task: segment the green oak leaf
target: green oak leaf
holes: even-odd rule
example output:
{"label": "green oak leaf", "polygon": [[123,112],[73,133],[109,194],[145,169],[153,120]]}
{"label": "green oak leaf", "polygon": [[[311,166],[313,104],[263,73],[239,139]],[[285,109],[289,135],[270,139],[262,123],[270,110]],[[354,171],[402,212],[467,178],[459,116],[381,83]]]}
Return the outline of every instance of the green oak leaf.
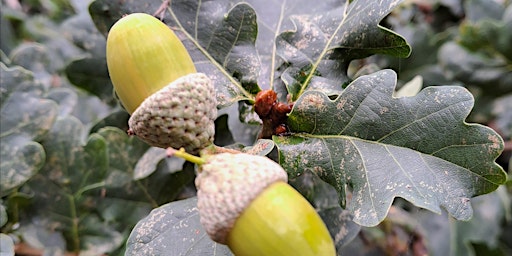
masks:
{"label": "green oak leaf", "polygon": [[0,102],[0,106],[5,104],[10,95],[15,92],[25,92],[30,93],[34,95],[39,95],[43,94],[44,86],[40,83],[34,81],[34,74],[30,71],[19,66],[8,67],[2,62],[0,62]]}
{"label": "green oak leaf", "polygon": [[78,102],[78,98],[77,93],[73,90],[69,88],[62,88],[56,87],[58,88],[53,88],[46,94],[46,98],[52,100],[58,104],[58,116],[63,117],[72,114],[72,113],[76,106]]}
{"label": "green oak leaf", "polygon": [[109,126],[116,127],[122,130],[126,131],[130,128],[128,126],[128,122],[130,115],[124,110],[116,110],[112,112],[107,116],[100,120],[95,122],[90,131],[92,133],[98,132],[101,128],[104,128]]}
{"label": "green oak leaf", "polygon": [[[482,243],[486,244],[491,248],[498,246],[500,233],[503,232],[501,221],[503,221],[506,210],[504,202],[511,199],[505,193],[505,197],[500,198],[499,190],[496,192],[472,199],[472,204],[474,205],[475,211],[474,217],[469,222],[458,222],[451,219],[449,225],[452,241],[451,255],[480,255],[474,252],[473,243]],[[500,188],[504,191],[500,192],[505,192],[503,187]]]}
{"label": "green oak leaf", "polygon": [[[508,6],[502,14],[504,7],[492,2],[485,2],[501,13],[497,14],[492,12],[487,16],[470,19],[459,27],[459,39],[455,42],[448,42],[439,49],[438,57],[445,74],[450,78],[459,80],[468,86],[475,86],[479,87],[483,95],[494,97],[512,92],[512,43],[512,6]],[[476,13],[484,6],[482,1],[482,6],[473,12]]]}
{"label": "green oak leaf", "polygon": [[133,203],[145,204],[157,207],[162,204],[167,203],[175,199],[185,186],[191,183],[195,176],[193,163],[184,163],[183,160],[175,158],[167,158],[164,149],[152,148],[137,138],[128,136],[126,132],[114,127],[106,127],[99,130],[97,134],[103,137],[108,142],[108,153],[110,168],[108,176],[105,181],[105,189],[110,200],[117,200],[118,203],[124,200]]}
{"label": "green oak leaf", "polygon": [[229,129],[229,125],[228,121],[229,117],[228,114],[219,114],[216,120],[215,121],[215,133],[214,144],[218,146],[226,146],[235,143],[233,136],[230,130]]}
{"label": "green oak leaf", "polygon": [[8,68],[2,63],[0,63],[0,91],[1,95],[0,108],[1,123],[0,128],[0,157],[2,160],[0,164],[0,195],[4,196],[25,183],[42,168],[45,163],[46,157],[45,150],[38,142],[44,138],[56,120],[58,112],[58,106],[54,101],[44,98],[44,89],[41,83],[35,80],[33,73],[18,66]]}
{"label": "green oak leaf", "polygon": [[0,196],[6,196],[14,189],[22,185],[27,181],[41,169],[45,162],[45,152],[43,147],[39,143],[29,140],[25,137],[21,136],[12,136],[6,139],[1,139],[0,148],[0,157],[3,161],[0,165]]}
{"label": "green oak leaf", "polygon": [[[86,246],[87,237],[93,232],[85,227],[95,229],[84,221],[89,218],[94,218],[92,208],[94,208],[96,198],[100,195],[99,190],[105,185],[104,180],[107,175],[109,163],[107,157],[107,143],[101,136],[95,135],[89,136],[86,140],[80,135],[84,134],[85,127],[77,118],[70,116],[58,118],[42,143],[46,153],[46,162],[43,168],[27,182],[27,188],[34,194],[31,216],[41,216],[41,218],[61,227],[60,231],[70,240],[66,247],[71,250],[78,250]],[[111,244],[110,239],[105,239],[104,244]],[[95,243],[99,248],[102,243]],[[99,222],[96,226],[103,226]]]}
{"label": "green oak leaf", "polygon": [[456,86],[442,86],[425,88],[414,97],[392,98],[396,82],[396,74],[389,69],[355,79],[337,99],[332,100],[324,93],[311,90],[300,96],[289,116],[289,126],[294,135],[289,137],[279,137],[273,138],[280,151],[280,162],[292,178],[307,170],[313,172],[337,189],[344,207],[347,193],[352,193],[347,207],[354,215],[354,222],[366,226],[373,226],[383,220],[395,197],[401,197],[420,207],[439,213],[442,206],[456,219],[467,220],[472,216],[471,197],[491,192],[506,181],[506,175],[501,167],[494,162],[503,149],[503,141],[499,135],[489,128],[478,124],[469,124],[464,121],[474,104],[473,96],[464,88]]}
{"label": "green oak leaf", "polygon": [[6,209],[5,203],[2,199],[2,201],[0,201],[0,228],[4,226],[7,222],[8,221],[8,217]]}
{"label": "green oak leaf", "polygon": [[227,246],[213,242],[206,233],[199,220],[199,213],[197,207],[197,199],[196,197],[174,202],[167,204],[155,209],[145,218],[140,221],[132,231],[128,239],[127,244],[126,255],[144,255],[165,254],[164,252],[174,255],[233,255]]}
{"label": "green oak leaf", "polygon": [[276,52],[285,62],[285,69],[281,76],[292,99],[296,100],[306,89],[323,91],[329,95],[337,95],[343,90],[341,85],[348,82],[347,69],[350,62],[355,59],[367,57],[374,54],[386,54],[399,57],[407,57],[410,53],[411,49],[403,37],[379,25],[380,21],[395,7],[402,1],[389,0],[383,1],[360,0],[343,4],[338,1],[330,3],[330,9],[320,13],[294,15],[290,17],[295,26],[295,29],[283,32],[276,39]]}
{"label": "green oak leaf", "polygon": [[22,135],[34,140],[40,140],[47,132],[53,124],[57,115],[58,106],[54,101],[43,99],[30,93],[17,92],[10,95],[9,99],[7,101],[1,108],[2,125],[0,129],[0,137],[4,137],[18,135]]}
{"label": "green oak leaf", "polygon": [[110,78],[109,78],[106,60],[104,56],[100,57],[89,57],[75,60],[68,65],[66,67],[65,71],[68,79],[75,85],[97,96],[104,101],[113,105],[116,103],[112,93],[113,91],[113,87]]}
{"label": "green oak leaf", "polygon": [[[512,70],[510,64],[501,59],[486,55],[482,52],[471,52],[455,42],[447,42],[440,48],[438,53],[440,64],[449,78],[458,80],[469,86],[477,86],[482,89],[482,93],[495,97],[512,92]],[[450,56],[445,55],[450,54]]]}
{"label": "green oak leaf", "polygon": [[[37,180],[43,180],[38,182],[31,182],[34,189],[39,188],[46,191],[40,195],[47,193],[60,193],[72,195],[80,198],[82,194],[96,186],[103,186],[102,183],[107,174],[108,167],[107,150],[106,140],[96,135],[88,137],[86,141],[79,135],[84,133],[85,127],[79,120],[72,116],[68,116],[57,119],[57,120],[42,143],[46,152],[47,158],[45,166],[38,175]],[[45,186],[51,186],[57,190],[45,189]],[[51,196],[45,200],[53,200]]]}
{"label": "green oak leaf", "polygon": [[256,45],[262,65],[261,74],[259,81],[261,88],[270,88],[279,89],[275,85],[283,82],[280,78],[282,71],[277,68],[282,67],[286,60],[281,59],[277,52],[276,39],[280,34],[286,31],[292,31],[296,28],[293,22],[294,16],[316,13],[321,14],[329,11],[342,5],[344,1],[336,0],[326,0],[320,1],[298,0],[264,1],[258,0],[247,0],[255,10],[258,15],[258,35],[256,41]]}

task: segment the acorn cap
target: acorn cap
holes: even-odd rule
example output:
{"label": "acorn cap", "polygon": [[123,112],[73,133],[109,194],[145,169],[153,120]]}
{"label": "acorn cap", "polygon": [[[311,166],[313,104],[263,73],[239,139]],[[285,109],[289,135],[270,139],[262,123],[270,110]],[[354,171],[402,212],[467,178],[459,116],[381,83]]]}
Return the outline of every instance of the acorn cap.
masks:
{"label": "acorn cap", "polygon": [[188,152],[193,154],[213,143],[215,128],[214,121],[217,115],[215,91],[211,81],[205,74],[199,73],[194,73],[179,78],[173,82],[146,98],[133,113],[128,122],[131,132],[152,146],[164,148],[170,147],[177,148],[183,148]]}
{"label": "acorn cap", "polygon": [[196,186],[198,190],[198,206],[200,214],[200,220],[206,231],[213,240],[219,243],[226,244],[228,235],[235,223],[237,219],[242,213],[260,193],[272,184],[280,181],[287,182],[287,174],[281,166],[266,157],[241,153],[237,154],[227,153],[221,153],[207,158],[207,162],[200,167],[200,172],[195,181]]}

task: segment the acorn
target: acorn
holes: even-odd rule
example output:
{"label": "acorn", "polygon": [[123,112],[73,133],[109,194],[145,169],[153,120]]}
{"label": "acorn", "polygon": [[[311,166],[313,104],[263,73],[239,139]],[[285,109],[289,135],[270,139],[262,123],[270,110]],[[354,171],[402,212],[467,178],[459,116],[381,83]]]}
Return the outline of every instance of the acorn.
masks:
{"label": "acorn", "polygon": [[318,255],[327,256],[336,254],[335,247],[327,228],[318,214],[305,198],[287,183],[287,174],[280,165],[266,157],[247,154],[220,153],[215,155],[207,156],[205,162],[199,166],[199,173],[195,181],[197,192],[200,220],[210,238],[219,243],[227,245],[235,255]]}
{"label": "acorn", "polygon": [[115,23],[108,33],[106,54],[109,73],[116,93],[123,106],[131,115],[129,122],[129,133],[136,135],[150,145],[165,148],[169,147],[178,148],[185,148],[186,152],[196,153],[213,143],[214,131],[214,121],[217,115],[215,91],[212,82],[205,74],[197,73],[193,61],[188,52],[180,40],[169,27],[153,16],[143,13],[134,13],[125,16]]}

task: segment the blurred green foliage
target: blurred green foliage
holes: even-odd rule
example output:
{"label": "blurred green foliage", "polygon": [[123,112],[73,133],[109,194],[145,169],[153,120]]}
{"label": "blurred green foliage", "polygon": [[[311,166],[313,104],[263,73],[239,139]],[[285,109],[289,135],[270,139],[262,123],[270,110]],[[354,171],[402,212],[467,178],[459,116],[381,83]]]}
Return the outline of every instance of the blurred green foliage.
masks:
{"label": "blurred green foliage", "polygon": [[[41,255],[61,255],[67,251],[84,255],[124,255],[126,242],[137,223],[144,224],[155,213],[177,209],[183,211],[194,208],[193,198],[173,204],[169,202],[194,197],[194,165],[166,156],[162,150],[149,147],[137,139],[126,134],[128,114],[115,102],[105,60],[105,35],[108,21],[103,19],[121,16],[108,11],[116,10],[120,13],[135,8],[152,14],[162,1],[126,1],[125,5],[107,6],[104,1],[94,1],[89,13],[90,2],[78,0],[40,0],[30,1],[2,0],[0,22],[1,73],[0,186],[0,254],[5,255],[20,254],[35,250]],[[505,147],[497,162],[510,173],[512,149],[512,7],[509,0],[438,0],[418,1],[410,0],[402,3],[380,23],[404,37],[412,49],[411,55],[404,59],[381,55],[363,54],[344,69],[330,80],[347,84],[358,77],[389,67],[397,72],[399,87],[417,76],[421,76],[424,86],[459,85],[469,89],[475,100],[475,106],[467,120],[489,126],[498,132],[505,141]],[[337,241],[339,252],[346,255],[410,255],[424,251],[434,255],[512,255],[512,180],[492,193],[472,199],[474,218],[467,222],[456,221],[445,213],[439,215],[420,209],[401,199],[395,199],[385,220],[375,227],[361,227],[353,222],[350,213],[338,206],[337,191],[317,177],[307,173],[290,182],[316,206],[334,235],[345,227],[350,233]],[[255,125],[251,106],[242,102],[222,110],[216,123],[216,143],[222,146],[237,143],[234,147],[241,148],[254,143],[260,126]],[[262,82],[247,66],[240,87],[255,90],[254,81],[260,82],[262,87],[274,85],[276,90],[293,91],[301,73],[309,69],[297,57],[298,62],[278,63],[275,73],[263,68],[260,74],[282,76],[282,82]],[[277,35],[278,30],[265,31],[262,21],[278,22],[273,12],[263,12],[267,6],[256,1],[249,1],[256,11],[260,33],[257,44],[262,64],[270,63],[270,48],[261,38]],[[271,141],[259,141],[251,151],[268,153],[274,148]],[[238,1],[219,1],[225,4],[221,17]],[[237,73],[236,64],[223,66],[228,71]],[[289,34],[280,38],[292,43],[294,38]],[[341,88],[330,87],[328,91],[339,93]],[[293,28],[286,20],[282,28]],[[172,238],[180,235],[168,233],[164,233]],[[220,247],[219,252],[230,254]]]}

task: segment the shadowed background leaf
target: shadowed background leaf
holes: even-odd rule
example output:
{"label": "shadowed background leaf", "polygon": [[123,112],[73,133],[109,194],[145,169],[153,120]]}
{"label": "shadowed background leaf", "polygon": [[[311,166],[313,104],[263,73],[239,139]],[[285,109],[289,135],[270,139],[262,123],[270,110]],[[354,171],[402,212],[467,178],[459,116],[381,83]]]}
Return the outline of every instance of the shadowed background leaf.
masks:
{"label": "shadowed background leaf", "polygon": [[32,73],[20,67],[8,68],[2,63],[0,65],[0,90],[2,95],[1,100],[0,115],[2,119],[0,127],[0,157],[2,160],[0,166],[0,188],[2,197],[8,194],[14,189],[22,185],[40,170],[45,163],[45,151],[42,146],[38,143],[48,132],[53,124],[57,116],[58,106],[54,101],[45,99],[43,94],[44,90],[43,86],[34,80]]}

